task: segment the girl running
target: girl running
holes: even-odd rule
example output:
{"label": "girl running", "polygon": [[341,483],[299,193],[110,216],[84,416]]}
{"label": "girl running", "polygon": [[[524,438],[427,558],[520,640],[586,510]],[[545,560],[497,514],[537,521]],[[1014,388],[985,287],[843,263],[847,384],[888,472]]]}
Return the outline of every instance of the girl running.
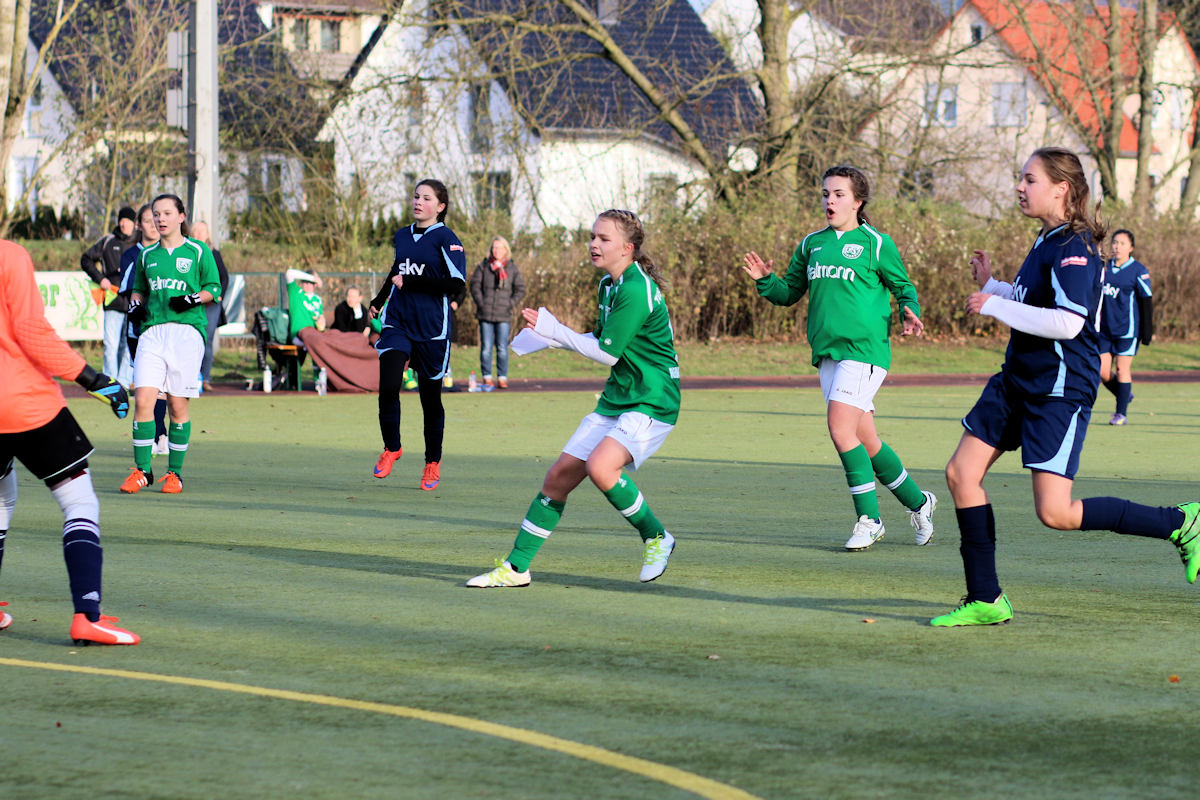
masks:
{"label": "girl running", "polygon": [[891,354],[888,330],[891,313],[889,294],[894,295],[901,310],[904,335],[924,333],[917,296],[893,240],[871,226],[865,211],[870,196],[867,178],[859,169],[844,165],[830,168],[823,177],[822,204],[828,226],[805,237],[793,253],[787,273],[782,279],[773,273],[773,262],[764,262],[755,251],[746,254],[743,268],[755,281],[759,294],[776,305],[792,305],[810,293],[807,333],[827,407],[828,429],[846,475],[857,520],[845,548],[852,551],[865,550],[884,535],[874,479],[878,478],[909,511],[917,545],[926,545],[932,537],[936,496],[920,489],[895,452],[877,435],[873,401],[890,368]]}
{"label": "girl running", "polygon": [[1100,375],[1102,383],[1116,398],[1116,409],[1109,421],[1110,425],[1125,426],[1129,402],[1133,399],[1131,365],[1139,344],[1149,345],[1153,335],[1152,296],[1148,269],[1132,257],[1135,241],[1132,231],[1121,229],[1112,234],[1111,245],[1113,258],[1106,266],[1104,279],[1100,334]]}
{"label": "girl running", "polygon": [[373,470],[376,478],[385,478],[402,454],[400,427],[401,412],[400,397],[406,364],[410,362],[418,378],[418,389],[424,417],[425,465],[419,487],[429,492],[439,486],[445,416],[441,395],[443,378],[448,370],[453,320],[452,298],[465,291],[465,250],[456,235],[444,224],[449,202],[448,191],[442,182],[428,179],[416,185],[412,202],[413,224],[396,232],[394,239],[395,260],[369,310],[373,319],[385,308],[382,332],[376,344],[380,364],[379,422],[384,448]]}
{"label": "girl running", "polygon": [[1200,502],[1173,507],[1150,507],[1111,497],[1072,500],[1073,483],[1099,379],[1098,318],[1103,267],[1096,243],[1104,240],[1104,227],[1090,211],[1088,182],[1078,157],[1067,149],[1052,147],[1036,150],[1025,164],[1016,191],[1021,214],[1041,222],[1041,230],[1012,284],[992,278],[990,256],[978,250],[971,260],[972,275],[982,289],[967,298],[967,313],[989,315],[1010,326],[1012,332],[1002,370],[990,379],[979,400],[963,420],[964,434],[946,469],[947,482],[955,503],[968,593],[957,608],[930,621],[934,627],[1006,623],[1014,613],[999,584],[995,564],[995,521],[983,481],[990,467],[1004,452],[1021,449],[1023,465],[1031,471],[1036,514],[1045,526],[1058,530],[1103,530],[1169,540],[1178,547],[1188,582],[1194,582],[1200,567]]}
{"label": "girl running", "polygon": [[593,264],[605,272],[598,289],[599,317],[593,333],[581,334],[559,323],[547,309],[522,309],[522,318],[553,347],[569,348],[612,369],[594,412],[585,417],[546,475],[541,491],[531,503],[508,558],[492,570],[467,581],[467,586],[477,588],[524,587],[531,583],[530,564],[563,515],[567,496],[587,477],[637,530],[644,543],[640,581],[649,583],[664,573],[676,540],[662,526],[625,470],[635,471],[661,446],[677,421],[680,403],[679,369],[669,316],[661,290],[662,275],[642,249],[646,232],[637,216],[630,211],[610,210],[601,213],[592,227],[590,254]]}
{"label": "girl running", "polygon": [[154,404],[160,391],[166,394],[170,420],[168,431],[168,470],[161,480],[163,493],[182,493],[181,469],[190,443],[189,399],[200,395],[200,370],[208,321],[203,305],[220,299],[219,273],[209,247],[189,237],[184,202],[177,196],[163,193],[153,200],[151,206],[160,241],[146,247],[137,257],[129,313],[130,321],[141,326],[134,366],[135,416],[132,435],[135,467],[119,488],[123,493],[135,493],[152,482],[151,461],[154,438]]}

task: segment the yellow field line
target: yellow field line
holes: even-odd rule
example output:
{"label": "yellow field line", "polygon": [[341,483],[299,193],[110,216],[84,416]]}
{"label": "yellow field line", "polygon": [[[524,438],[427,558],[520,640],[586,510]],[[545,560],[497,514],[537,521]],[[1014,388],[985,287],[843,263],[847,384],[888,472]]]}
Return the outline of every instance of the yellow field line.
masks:
{"label": "yellow field line", "polygon": [[637,775],[690,792],[710,800],[761,800],[755,796],[731,786],[673,767],[593,746],[532,731],[463,716],[403,706],[196,678],[7,658],[0,657],[0,665],[111,677],[203,688],[369,712],[433,723],[508,740],[564,754]]}

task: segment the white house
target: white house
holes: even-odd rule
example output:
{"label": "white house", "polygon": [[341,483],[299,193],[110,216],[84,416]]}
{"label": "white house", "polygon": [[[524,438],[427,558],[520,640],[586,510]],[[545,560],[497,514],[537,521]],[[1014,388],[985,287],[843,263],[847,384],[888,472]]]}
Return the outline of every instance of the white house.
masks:
{"label": "white house", "polygon": [[[640,207],[653,197],[687,198],[700,192],[706,172],[633,85],[588,37],[518,35],[505,26],[447,24],[431,18],[426,3],[412,0],[382,25],[376,41],[365,50],[319,136],[333,143],[339,183],[364,198],[368,214],[405,215],[414,182],[427,176],[443,180],[452,190],[452,203],[474,215],[493,210],[511,218],[515,229],[538,231],[548,227],[585,228],[599,211],[611,207]],[[601,0],[594,10],[623,51],[662,86],[680,98],[679,110],[711,152],[726,160],[757,113],[753,98],[686,0],[619,4]],[[565,9],[553,2],[534,7],[518,3],[545,22],[562,22]],[[467,7],[480,14],[498,10],[514,0],[470,0]],[[699,79],[716,74],[727,78],[705,87]]]}

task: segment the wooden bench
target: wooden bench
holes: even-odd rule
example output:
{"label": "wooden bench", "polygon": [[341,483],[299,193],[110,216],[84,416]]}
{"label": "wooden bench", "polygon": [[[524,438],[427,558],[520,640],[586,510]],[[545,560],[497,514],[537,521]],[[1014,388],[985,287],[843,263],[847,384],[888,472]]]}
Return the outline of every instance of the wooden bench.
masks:
{"label": "wooden bench", "polygon": [[268,354],[279,367],[279,377],[274,388],[297,390],[301,390],[301,354],[299,345],[287,344],[268,343],[267,348]]}

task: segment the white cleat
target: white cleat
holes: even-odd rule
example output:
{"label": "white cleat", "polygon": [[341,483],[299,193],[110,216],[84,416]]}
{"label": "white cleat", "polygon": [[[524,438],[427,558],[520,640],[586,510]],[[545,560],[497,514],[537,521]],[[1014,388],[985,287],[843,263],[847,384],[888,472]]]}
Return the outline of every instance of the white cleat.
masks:
{"label": "white cleat", "polygon": [[668,532],[664,531],[662,535],[646,541],[644,549],[643,564],[639,578],[641,582],[650,582],[661,576],[667,568],[669,559],[675,547],[675,538]]}
{"label": "white cleat", "polygon": [[910,512],[910,522],[915,531],[915,541],[918,546],[926,545],[930,542],[934,529],[932,518],[937,505],[937,498],[932,492],[922,491],[926,499],[919,509]]}
{"label": "white cleat", "polygon": [[855,525],[851,536],[844,546],[847,551],[857,551],[864,550],[870,547],[885,534],[885,528],[882,522],[871,519],[865,515],[861,515]]}
{"label": "white cleat", "polygon": [[531,585],[531,571],[518,572],[506,561],[497,561],[496,566],[492,571],[476,576],[466,582],[466,586],[472,588],[496,588],[525,587]]}

